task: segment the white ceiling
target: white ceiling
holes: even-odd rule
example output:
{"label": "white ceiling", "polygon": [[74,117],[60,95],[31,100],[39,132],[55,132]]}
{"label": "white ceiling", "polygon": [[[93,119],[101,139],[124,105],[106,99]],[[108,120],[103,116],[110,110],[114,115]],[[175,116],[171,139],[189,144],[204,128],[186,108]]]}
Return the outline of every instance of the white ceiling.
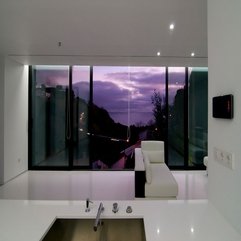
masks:
{"label": "white ceiling", "polygon": [[[171,64],[176,65],[180,63],[184,65],[207,65],[207,0],[0,0],[0,54],[11,56],[22,63],[77,63],[116,64],[128,61],[136,64],[145,65]],[[175,22],[175,29],[171,32],[168,25]],[[194,58],[189,57],[193,50],[196,54]],[[156,56],[157,51],[161,51],[161,57]],[[57,46],[60,41],[62,46]]]}

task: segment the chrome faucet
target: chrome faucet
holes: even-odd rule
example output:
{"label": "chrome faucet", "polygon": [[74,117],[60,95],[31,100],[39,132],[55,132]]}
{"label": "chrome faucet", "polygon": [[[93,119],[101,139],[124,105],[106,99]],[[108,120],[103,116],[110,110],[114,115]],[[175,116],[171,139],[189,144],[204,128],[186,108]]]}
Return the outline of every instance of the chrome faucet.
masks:
{"label": "chrome faucet", "polygon": [[94,231],[97,231],[98,225],[100,225],[100,217],[101,213],[105,210],[104,209],[102,201],[99,206],[97,214],[94,225]]}

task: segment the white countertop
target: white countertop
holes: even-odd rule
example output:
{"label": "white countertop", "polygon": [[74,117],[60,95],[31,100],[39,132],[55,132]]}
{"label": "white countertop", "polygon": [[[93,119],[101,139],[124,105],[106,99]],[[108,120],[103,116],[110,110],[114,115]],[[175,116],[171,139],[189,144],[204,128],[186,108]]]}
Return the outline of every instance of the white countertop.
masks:
{"label": "white countertop", "polygon": [[[158,241],[162,240],[169,241],[186,241],[190,240],[201,241],[241,241],[241,236],[217,211],[207,200],[199,200],[187,201],[173,200],[169,201],[165,200],[137,200],[133,201],[117,201],[119,205],[119,212],[115,214],[112,211],[112,205],[114,201],[102,201],[106,210],[102,213],[102,218],[144,218],[144,222],[146,237],[147,241]],[[95,218],[100,201],[95,201],[91,206],[91,211],[88,213],[85,212],[85,201],[39,201],[17,200],[0,200],[0,241],[13,241],[17,240],[32,241],[37,241],[41,239],[46,231],[55,219],[57,217],[91,218]],[[133,213],[129,214],[126,213],[126,207],[130,205],[133,207]]]}

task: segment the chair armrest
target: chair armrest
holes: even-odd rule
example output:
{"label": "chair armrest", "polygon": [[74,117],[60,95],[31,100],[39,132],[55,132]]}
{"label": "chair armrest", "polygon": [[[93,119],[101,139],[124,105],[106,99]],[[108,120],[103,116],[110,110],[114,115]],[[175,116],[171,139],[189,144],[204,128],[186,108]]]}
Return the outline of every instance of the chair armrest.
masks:
{"label": "chair armrest", "polygon": [[143,157],[142,153],[141,148],[135,148],[135,166],[134,170],[137,171],[145,171],[145,165],[144,167]]}

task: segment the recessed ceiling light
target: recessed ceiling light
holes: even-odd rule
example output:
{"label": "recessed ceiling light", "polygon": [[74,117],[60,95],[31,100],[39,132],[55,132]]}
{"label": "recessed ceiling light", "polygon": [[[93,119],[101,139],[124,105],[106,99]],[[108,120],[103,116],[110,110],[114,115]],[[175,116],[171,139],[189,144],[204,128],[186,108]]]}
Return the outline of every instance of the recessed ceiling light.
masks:
{"label": "recessed ceiling light", "polygon": [[195,55],[194,51],[193,53],[192,51],[191,56],[194,57]]}
{"label": "recessed ceiling light", "polygon": [[159,50],[157,53],[157,56],[160,56],[161,54],[161,52]]}
{"label": "recessed ceiling light", "polygon": [[174,23],[173,23],[169,25],[169,29],[172,30],[174,30],[174,26],[175,27]]}

